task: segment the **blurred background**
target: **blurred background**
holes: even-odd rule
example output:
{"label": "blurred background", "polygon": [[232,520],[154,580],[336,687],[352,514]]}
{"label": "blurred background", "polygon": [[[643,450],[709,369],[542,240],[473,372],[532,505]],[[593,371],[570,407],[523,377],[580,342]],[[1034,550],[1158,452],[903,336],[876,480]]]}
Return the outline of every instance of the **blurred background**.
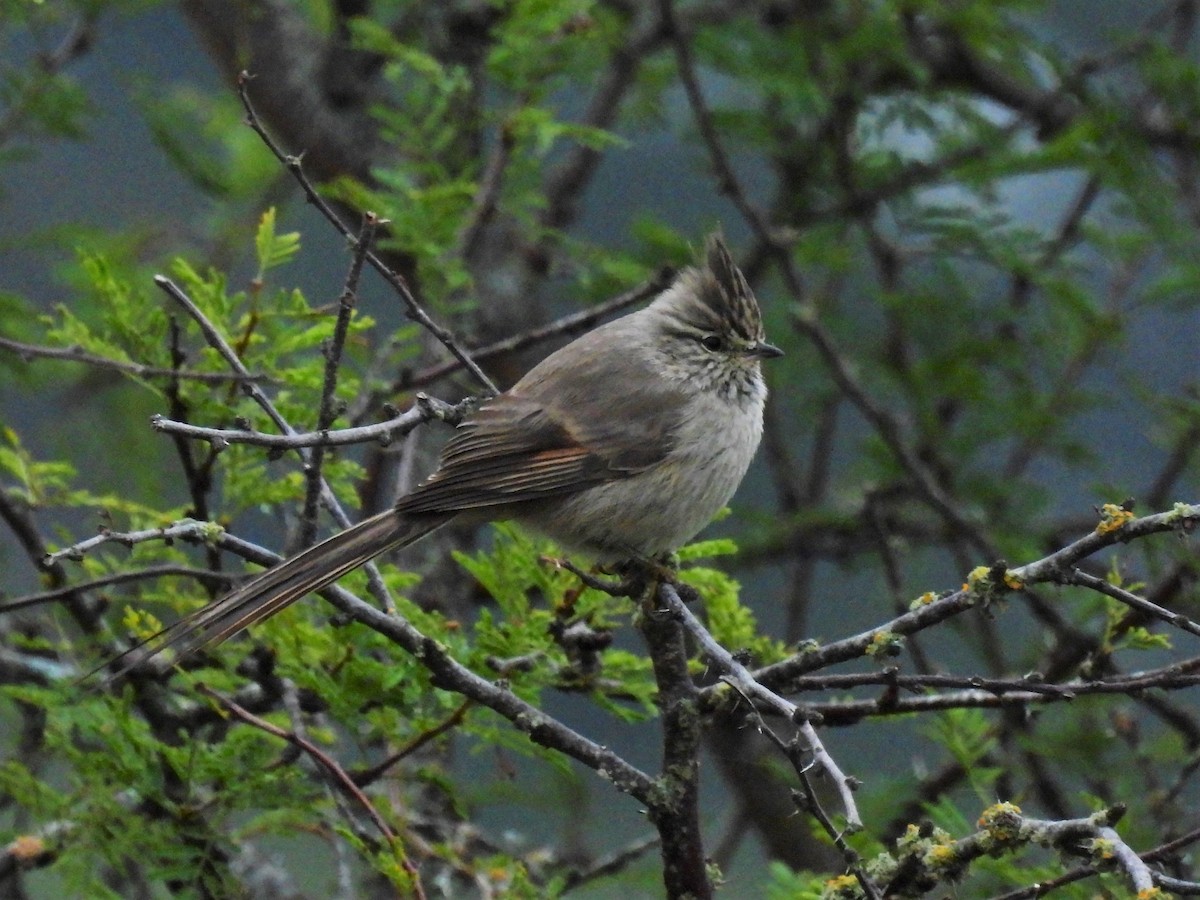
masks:
{"label": "blurred background", "polygon": [[[787,645],[846,637],[885,621],[925,591],[956,590],[975,565],[1028,562],[1094,527],[1096,504],[1135,499],[1142,513],[1194,498],[1200,201],[1195,2],[1053,2],[568,2],[38,2],[8,0],[0,5],[0,336],[35,345],[71,345],[70,317],[86,322],[99,347],[137,343],[106,327],[94,260],[139,293],[177,257],[251,295],[262,273],[253,242],[265,208],[277,207],[278,231],[300,232],[301,252],[266,279],[271,290],[298,289],[317,311],[336,303],[350,259],[345,245],[248,127],[233,82],[244,68],[262,121],[352,223],[368,208],[391,220],[380,246],[432,313],[475,347],[614,297],[666,265],[685,265],[711,229],[722,227],[763,303],[770,338],[789,353],[770,373],[773,396],[765,445],[729,516],[707,534],[735,537],[741,552],[716,563],[739,580],[760,632]],[[1078,709],[1053,721],[1005,712],[978,726],[979,755],[948,752],[947,723],[882,717],[823,732],[842,766],[866,781],[863,803],[881,840],[923,810],[959,802],[966,822],[978,797],[1025,797],[1045,816],[1085,815],[1088,796],[1145,804],[1141,821],[1155,840],[1184,829],[1196,790],[1178,760],[1193,758],[1200,725],[1183,693],[1157,703]],[[113,371],[50,361],[9,347],[0,358],[0,415],[13,457],[68,461],[88,491],[166,508],[190,502],[173,443],[149,430],[149,415],[168,412],[165,395]],[[909,671],[1068,678],[1161,665],[1185,653],[1163,641],[1123,645],[1111,611],[1065,592],[1026,597],[914,638],[897,663]],[[466,738],[440,760],[462,783],[463,816],[501,846],[550,847],[564,858],[595,860],[647,832],[634,804],[586,771],[553,769]],[[739,897],[766,891],[768,858],[799,868],[837,867],[790,803],[751,729],[729,725],[709,741],[704,799],[709,844]],[[410,374],[445,358],[378,279],[365,280],[357,309],[377,323],[356,349],[364,420],[413,401]],[[428,428],[401,449],[351,454],[364,476],[348,491],[369,511],[426,470],[446,431]],[[660,755],[643,722],[623,722],[577,696],[546,694],[545,708],[652,772]],[[459,534],[403,563],[426,574],[414,597],[471,622],[482,599],[445,550],[491,539]],[[1187,548],[1163,546],[1095,561],[1186,609],[1195,600]],[[241,535],[279,550],[295,515],[263,500],[222,509],[219,473],[212,514]],[[17,598],[47,583],[10,516],[0,534],[3,593]],[[95,532],[97,508],[55,495],[33,518],[51,543],[70,544]],[[486,368],[502,387],[555,345],[544,341],[526,353],[489,359]],[[76,628],[25,612],[0,617],[7,635],[43,635]],[[308,845],[273,836],[261,846],[287,870],[307,863]],[[451,403],[480,388],[459,372],[421,388]],[[8,801],[0,822],[13,835],[39,822],[28,803]],[[55,866],[26,879],[30,896],[55,896]],[[0,711],[14,735],[30,731],[12,699]],[[633,868],[647,891],[657,884],[652,852]],[[1105,764],[1124,771],[1133,784],[1098,784]],[[70,783],[70,763],[57,761],[49,780]],[[626,628],[617,645],[639,653],[640,640]],[[297,468],[285,460],[266,469],[282,479]],[[593,897],[629,890],[598,880]],[[1150,780],[1170,796],[1156,807]],[[1103,748],[1079,738],[1105,733]]]}

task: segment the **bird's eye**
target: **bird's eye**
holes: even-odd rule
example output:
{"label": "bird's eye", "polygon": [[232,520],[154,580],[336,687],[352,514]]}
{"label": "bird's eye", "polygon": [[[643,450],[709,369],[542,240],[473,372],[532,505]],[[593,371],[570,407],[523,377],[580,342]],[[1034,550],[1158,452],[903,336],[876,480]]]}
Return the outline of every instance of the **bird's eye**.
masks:
{"label": "bird's eye", "polygon": [[719,335],[711,334],[702,338],[700,342],[706,351],[715,352],[721,350],[725,345],[723,340]]}

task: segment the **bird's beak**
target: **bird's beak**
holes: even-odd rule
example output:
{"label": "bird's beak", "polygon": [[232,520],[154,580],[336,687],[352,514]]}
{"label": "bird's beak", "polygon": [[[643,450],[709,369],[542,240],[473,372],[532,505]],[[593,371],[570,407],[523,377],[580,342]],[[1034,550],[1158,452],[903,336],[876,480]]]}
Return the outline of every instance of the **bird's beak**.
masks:
{"label": "bird's beak", "polygon": [[758,341],[748,347],[748,353],[761,359],[766,359],[782,357],[784,354],[782,350],[776,346],[765,341]]}

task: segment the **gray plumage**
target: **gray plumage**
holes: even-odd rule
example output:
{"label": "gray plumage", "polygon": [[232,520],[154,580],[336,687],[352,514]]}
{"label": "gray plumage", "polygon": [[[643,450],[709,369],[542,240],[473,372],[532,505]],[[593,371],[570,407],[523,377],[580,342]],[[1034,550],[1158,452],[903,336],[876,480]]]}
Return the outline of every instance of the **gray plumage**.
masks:
{"label": "gray plumage", "polygon": [[369,518],[262,573],[212,604],[168,627],[158,639],[139,646],[110,664],[114,679],[170,646],[181,657],[233,636],[385,552],[409,545],[454,518],[472,522],[513,519],[601,562],[654,557],[690,541],[728,502],[745,474],[760,441],[766,389],[759,362],[781,352],[765,341],[759,304],[718,234],[708,240],[703,266],[687,269],[648,307],[601,326],[549,355],[508,391],[492,399],[463,422],[443,450],[438,470],[392,508]]}

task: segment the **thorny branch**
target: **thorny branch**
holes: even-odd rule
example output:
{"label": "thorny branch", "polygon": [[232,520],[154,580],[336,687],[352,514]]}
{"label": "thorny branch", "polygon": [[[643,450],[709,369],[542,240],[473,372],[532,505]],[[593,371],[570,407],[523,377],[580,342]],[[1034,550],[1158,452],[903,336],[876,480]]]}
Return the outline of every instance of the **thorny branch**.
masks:
{"label": "thorny branch", "polygon": [[[373,213],[364,214],[361,228],[353,246],[352,260],[339,300],[333,335],[324,347],[325,363],[322,390],[318,410],[316,431],[328,432],[339,412],[335,402],[335,395],[344,347],[357,301],[358,287],[365,255],[369,252],[377,230],[381,223]],[[322,471],[326,444],[317,444],[312,447],[304,472],[306,491],[301,517],[301,531],[299,546],[302,550],[316,541],[318,507],[322,491]]]}
{"label": "thorny branch", "polygon": [[[348,591],[335,585],[319,592],[336,608],[350,618],[387,637],[418,660],[432,673],[434,682],[440,689],[455,692],[502,715],[537,744],[562,752],[595,770],[603,771],[618,789],[649,805],[655,802],[653,780],[606,747],[599,745],[553,718],[504,687],[481,677],[452,657],[446,647],[424,634],[404,618],[378,610]],[[129,543],[161,539],[211,544],[259,565],[270,566],[282,560],[279,555],[228,533],[209,523],[185,521],[164,528],[124,534],[109,532],[51,554],[54,559],[73,558],[105,542]],[[163,666],[162,661],[150,661],[149,665]]]}
{"label": "thorny branch", "polygon": [[[1125,676],[1106,675],[1093,681],[1052,682],[1037,679],[959,678],[930,674],[907,676],[891,670],[874,675],[806,675],[834,662],[859,656],[890,635],[911,635],[966,610],[987,605],[994,597],[1035,584],[1075,585],[1103,593],[1137,611],[1194,635],[1199,627],[1191,619],[1077,568],[1081,561],[1116,542],[1174,529],[1184,534],[1195,525],[1196,507],[1188,507],[1158,516],[1132,520],[1114,531],[1091,535],[1042,560],[1020,568],[992,567],[996,574],[1010,577],[1016,589],[1003,578],[981,583],[919,607],[859,636],[799,653],[790,661],[752,673],[743,668],[736,679],[728,674],[725,689],[735,685],[739,694],[769,708],[761,693],[769,690],[754,680],[755,675],[780,690],[842,690],[870,685],[884,688],[880,700],[804,705],[804,714],[823,714],[830,725],[839,712],[851,716],[992,703],[1028,704],[1069,699],[1079,694],[1184,686],[1197,680],[1195,658],[1162,669]],[[1071,74],[1049,90],[1016,82],[945,27],[908,20],[911,48],[938,85],[969,86],[1020,111],[1047,134],[1060,130],[1081,112],[1071,93]],[[642,57],[664,40],[673,42],[686,91],[704,142],[709,145],[720,188],[725,190],[775,258],[785,260],[782,245],[792,234],[772,226],[765,216],[753,208],[732,175],[728,159],[701,94],[688,40],[688,27],[675,22],[671,3],[663,1],[660,16],[635,42],[627,42],[615,56],[609,77],[617,85],[610,91],[598,90],[594,104],[608,109],[610,120]],[[804,321],[816,308],[802,305],[797,328],[818,348],[838,387],[877,430],[932,508],[937,509],[953,530],[965,526],[973,551],[995,556],[981,526],[964,513],[956,519],[957,499],[936,474],[900,418],[873,400],[850,362],[816,318]],[[323,447],[360,440],[387,440],[417,422],[409,419],[419,407],[385,424],[327,432],[328,422],[311,435],[262,435],[246,430],[198,429],[183,422],[157,421],[162,429],[215,443],[241,441],[282,449]],[[847,190],[847,199],[824,210],[840,214],[867,210],[913,186],[944,176],[957,162],[978,159],[988,147],[978,142],[947,156],[909,166],[875,193]],[[1164,125],[1157,105],[1146,102],[1135,119],[1152,136],[1167,144],[1195,145],[1190,124]],[[504,170],[506,149],[501,146],[493,157],[495,178],[485,179],[477,200],[478,216],[461,238],[468,247],[490,211],[491,196]],[[1046,826],[1044,834],[1066,836],[1085,833],[1110,842],[1115,836],[1107,824],[1085,820],[1053,823],[1023,820],[1029,826]],[[110,532],[104,539],[123,541],[155,539],[215,540],[201,522],[196,530],[170,535],[163,529],[120,535]],[[1132,851],[1118,842],[1115,855],[1139,890],[1150,884]],[[1061,231],[1063,245],[1069,241],[1096,195],[1086,189]],[[71,596],[76,591],[100,586],[101,579],[73,587],[64,587],[12,601],[31,604]],[[546,220],[560,219],[578,192],[565,188],[554,197]],[[31,355],[91,361],[67,349],[45,353],[11,341],[7,349]],[[409,386],[467,365],[468,359],[433,367],[410,377]],[[193,377],[192,373],[126,367],[106,361],[108,365],[138,376]],[[805,300],[793,261],[780,262],[787,283],[799,303]],[[572,153],[575,176],[593,166],[600,154],[590,149]],[[1179,20],[1172,37],[1191,31],[1182,25],[1186,12],[1194,17],[1195,4],[1183,2],[1169,6]],[[1190,884],[1150,874],[1158,885],[1185,893]],[[897,690],[947,690],[941,697],[900,697]],[[252,376],[195,374],[194,378],[252,381]],[[276,153],[305,186],[300,163]],[[87,543],[44,557],[49,567]],[[403,629],[398,633],[415,646],[422,646],[420,638]],[[789,220],[791,227],[821,218],[820,209],[812,217]],[[237,543],[224,534],[214,538],[231,550]],[[1062,248],[1049,246],[1044,261],[1049,264]],[[467,679],[470,690],[487,696],[486,688]],[[254,127],[258,123],[247,101],[243,81],[242,96]],[[1190,450],[1186,436],[1180,447],[1183,461]],[[508,707],[511,721],[518,722],[521,712]],[[368,607],[360,613],[368,620],[375,612]],[[1024,467],[1024,457],[1017,457],[1017,469]],[[492,697],[502,707],[507,697]],[[361,240],[355,250],[365,249]]]}
{"label": "thorny branch", "polygon": [[[240,358],[218,329],[183,291],[169,279],[162,275],[154,277],[155,283],[197,323],[209,344],[218,352],[234,372],[246,375],[246,369]],[[282,433],[295,438],[296,432],[277,409],[274,404],[256,384],[245,383],[242,390],[263,410]],[[373,594],[385,609],[394,609],[394,600],[379,576],[377,565],[369,561],[364,567]],[[342,528],[349,527],[350,520],[328,483],[322,477],[320,495],[322,501]],[[301,445],[294,448],[305,467],[311,464],[311,452]]]}
{"label": "thorny branch", "polygon": [[[495,385],[463,349],[449,330],[437,324],[417,301],[404,278],[390,267],[375,253],[366,248],[363,258],[392,288],[405,305],[408,316],[432,334],[492,396],[499,392]],[[303,172],[302,158],[288,155],[278,146],[260,121],[250,100],[248,89],[253,76],[243,71],[238,79],[238,93],[247,115],[247,123],[259,136],[271,152],[291,173],[303,191],[308,201],[339,231],[352,247],[358,248],[358,239],[316,189]]]}
{"label": "thorny branch", "polygon": [[810,780],[810,773],[827,776],[841,800],[848,830],[854,832],[863,826],[852,792],[856,784],[843,773],[826,749],[805,713],[795,705],[761,685],[733,655],[719,644],[683,602],[674,586],[665,582],[660,585],[658,596],[668,613],[682,624],[705,658],[720,671],[723,682],[729,685],[750,704],[756,715],[760,703],[796,727],[796,737],[785,739],[779,736],[759,717],[759,728],[785,754],[805,789],[808,810],[816,817],[835,844],[869,896],[878,897],[859,864],[858,854],[846,843],[843,833],[835,827],[817,799]]}
{"label": "thorny branch", "polygon": [[[232,700],[200,683],[197,687],[198,692],[214,700],[224,710],[237,719],[297,747],[323,767],[335,780],[340,789],[352,797],[361,805],[383,837],[392,845],[398,847],[398,838],[370,800],[349,775],[335,760],[310,741],[296,733],[284,730],[251,713]],[[406,869],[412,864],[405,860]]]}
{"label": "thorny branch", "polygon": [[755,679],[770,688],[782,688],[794,677],[829,666],[834,663],[861,657],[885,635],[903,636],[915,633],[963,612],[987,600],[990,592],[997,592],[997,596],[1038,583],[1069,584],[1071,566],[1106,547],[1154,534],[1168,532],[1187,533],[1200,523],[1200,505],[1179,504],[1174,510],[1138,518],[1131,518],[1119,527],[1094,531],[1040,560],[1014,568],[998,567],[999,584],[991,580],[969,584],[947,595],[918,604],[915,608],[883,624],[855,636],[803,651],[785,661],[768,666],[752,673]]}

